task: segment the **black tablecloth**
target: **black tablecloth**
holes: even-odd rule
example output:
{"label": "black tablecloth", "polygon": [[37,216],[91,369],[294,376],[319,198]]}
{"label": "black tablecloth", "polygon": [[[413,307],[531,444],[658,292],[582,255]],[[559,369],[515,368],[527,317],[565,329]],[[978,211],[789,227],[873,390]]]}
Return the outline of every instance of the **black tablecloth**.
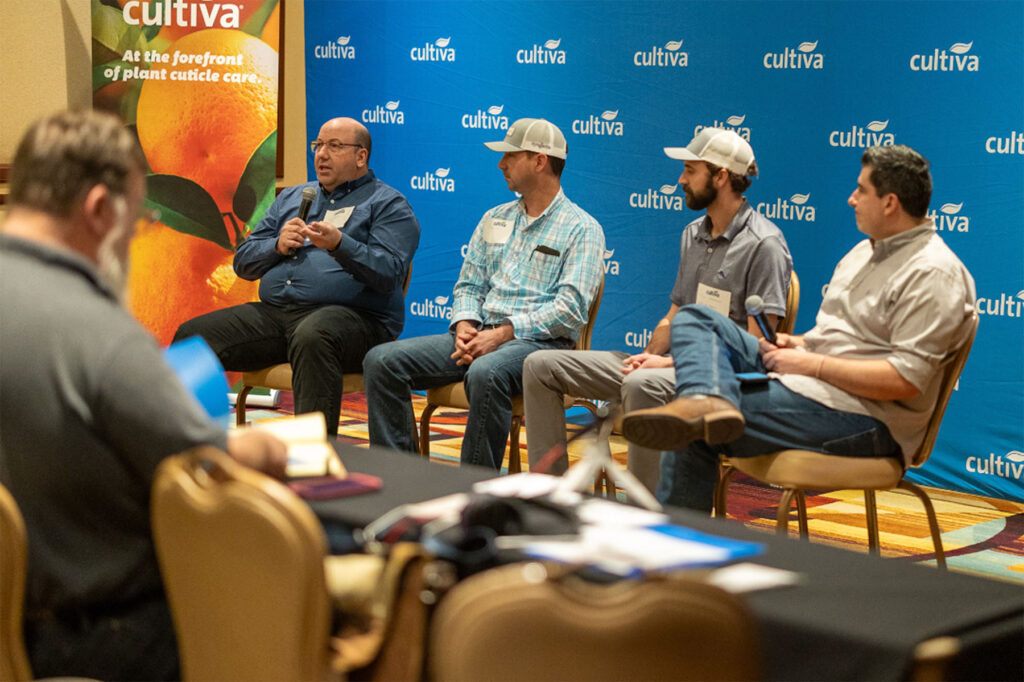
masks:
{"label": "black tablecloth", "polygon": [[[915,644],[943,634],[960,637],[963,649],[952,670],[953,679],[1024,680],[1024,589],[1017,585],[907,563],[896,558],[885,559],[750,530],[736,522],[710,518],[682,509],[666,509],[674,523],[708,533],[763,543],[766,551],[752,560],[757,563],[798,572],[804,577],[799,586],[758,591],[744,596],[762,626],[766,680],[873,680],[900,679],[906,676]],[[310,503],[329,532],[361,527],[400,505],[469,490],[473,483],[494,477],[495,471],[473,467],[455,467],[431,463],[416,456],[337,443],[339,453],[348,470],[382,477],[381,491],[345,498]]]}

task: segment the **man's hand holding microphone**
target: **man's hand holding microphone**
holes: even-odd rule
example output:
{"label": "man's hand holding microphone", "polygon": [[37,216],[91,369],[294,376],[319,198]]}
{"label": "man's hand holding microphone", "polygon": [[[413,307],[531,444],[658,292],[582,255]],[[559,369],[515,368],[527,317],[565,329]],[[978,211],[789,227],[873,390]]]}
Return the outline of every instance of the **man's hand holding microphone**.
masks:
{"label": "man's hand holding microphone", "polygon": [[284,224],[278,238],[276,249],[282,255],[291,256],[295,254],[298,248],[304,245],[306,238],[315,246],[332,252],[340,243],[342,236],[341,230],[326,221],[320,221],[310,224],[306,223],[316,192],[315,188],[307,187],[302,190],[302,199],[300,204],[298,217],[291,219]]}

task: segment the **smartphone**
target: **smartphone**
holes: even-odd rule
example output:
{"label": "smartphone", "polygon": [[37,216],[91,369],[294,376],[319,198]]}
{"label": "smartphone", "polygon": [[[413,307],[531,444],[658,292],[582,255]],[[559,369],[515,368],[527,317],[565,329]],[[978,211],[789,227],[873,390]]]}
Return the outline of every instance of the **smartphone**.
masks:
{"label": "smartphone", "polygon": [[749,372],[745,373],[737,373],[736,376],[742,384],[757,383],[763,383],[769,381],[769,378],[767,374],[755,372]]}
{"label": "smartphone", "polygon": [[382,482],[380,478],[372,475],[349,472],[347,476],[343,478],[328,476],[305,478],[293,480],[287,484],[290,489],[304,499],[315,500],[332,499],[376,491],[381,488]]}

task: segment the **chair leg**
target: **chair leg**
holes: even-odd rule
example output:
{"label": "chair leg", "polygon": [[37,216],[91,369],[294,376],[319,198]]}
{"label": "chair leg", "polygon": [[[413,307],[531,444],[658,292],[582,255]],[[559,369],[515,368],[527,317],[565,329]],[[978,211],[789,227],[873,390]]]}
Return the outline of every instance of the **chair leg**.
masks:
{"label": "chair leg", "polygon": [[521,473],[521,457],[519,441],[522,417],[518,415],[513,415],[510,428],[510,442],[508,458],[508,474]]}
{"label": "chair leg", "polygon": [[797,491],[792,488],[787,488],[783,490],[779,505],[777,512],[777,524],[776,528],[777,534],[788,536],[788,528],[790,508],[793,498]]}
{"label": "chair leg", "polygon": [[799,534],[802,540],[809,540],[809,534],[807,510],[804,491],[801,489],[797,489],[794,495],[797,505]]}
{"label": "chair leg", "polygon": [[714,497],[714,503],[715,517],[720,518],[726,518],[727,514],[727,499],[728,485],[736,470],[732,466],[720,466],[719,474],[719,479],[716,486]]}
{"label": "chair leg", "polygon": [[937,565],[942,569],[946,569],[946,561],[940,532],[934,507],[929,497],[925,491],[918,486],[906,480],[901,480],[898,487],[911,492],[917,496],[922,503],[927,517],[935,551]]}
{"label": "chair leg", "polygon": [[248,396],[254,387],[247,385],[243,385],[242,390],[237,394],[236,401],[236,426],[244,426],[246,423],[246,402]]}
{"label": "chair leg", "polygon": [[880,555],[880,544],[878,524],[876,495],[874,490],[864,490],[865,506],[868,540],[868,548],[869,554]]}
{"label": "chair leg", "polygon": [[420,456],[429,460],[430,454],[430,419],[433,412],[437,409],[438,405],[428,403],[421,414],[420,423]]}

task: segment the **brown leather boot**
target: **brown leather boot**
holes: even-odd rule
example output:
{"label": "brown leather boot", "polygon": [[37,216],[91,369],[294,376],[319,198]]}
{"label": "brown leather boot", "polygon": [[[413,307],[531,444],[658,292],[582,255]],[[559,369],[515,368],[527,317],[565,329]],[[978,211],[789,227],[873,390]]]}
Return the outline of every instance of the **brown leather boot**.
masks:
{"label": "brown leather boot", "polygon": [[719,397],[693,398],[682,397],[659,407],[637,410],[628,413],[623,417],[622,428],[624,437],[631,442],[650,448],[662,450],[677,450],[696,440],[703,440],[710,444],[726,443],[737,439],[744,433],[745,421],[741,413],[729,402]]}

